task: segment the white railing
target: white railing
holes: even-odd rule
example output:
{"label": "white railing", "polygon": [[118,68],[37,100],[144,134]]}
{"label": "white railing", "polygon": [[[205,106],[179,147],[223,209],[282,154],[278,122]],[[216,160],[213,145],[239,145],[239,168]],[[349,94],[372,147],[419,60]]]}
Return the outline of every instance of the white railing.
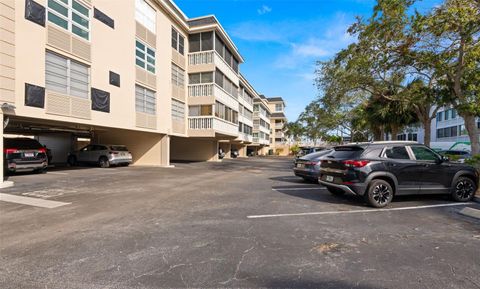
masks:
{"label": "white railing", "polygon": [[210,130],[212,129],[217,132],[234,136],[238,135],[238,125],[229,122],[219,118],[215,117],[205,116],[207,117],[189,117],[188,124],[189,122],[189,129],[194,130]]}
{"label": "white railing", "polygon": [[275,138],[282,138],[286,135],[282,132],[279,132],[275,133]]}
{"label": "white railing", "polygon": [[190,53],[188,56],[189,61],[189,65],[195,65],[210,64],[214,63],[214,51],[204,51],[200,52]]}
{"label": "white railing", "polygon": [[253,142],[253,137],[254,136],[250,135],[244,133],[240,133],[239,139],[245,142]]}
{"label": "white railing", "polygon": [[205,130],[212,129],[213,125],[213,117],[197,117],[193,118],[189,118],[188,123],[189,121],[189,129],[198,130]]}
{"label": "white railing", "polygon": [[284,123],[276,123],[275,126],[275,128],[279,129],[283,129],[284,127]]}
{"label": "white railing", "polygon": [[210,84],[212,83],[208,84],[197,84],[189,85],[188,88],[188,95],[189,97],[193,97],[212,96],[213,94],[214,84]]}

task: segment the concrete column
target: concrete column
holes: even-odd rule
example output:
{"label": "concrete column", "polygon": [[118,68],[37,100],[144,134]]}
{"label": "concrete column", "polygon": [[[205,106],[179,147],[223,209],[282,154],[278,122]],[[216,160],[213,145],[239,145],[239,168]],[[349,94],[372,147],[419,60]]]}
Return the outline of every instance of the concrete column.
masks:
{"label": "concrete column", "polygon": [[227,159],[231,159],[231,151],[232,145],[230,143],[226,143],[224,146],[225,150],[225,158]]}
{"label": "concrete column", "polygon": [[170,136],[168,135],[166,135],[162,138],[161,143],[161,165],[166,167],[170,166]]}
{"label": "concrete column", "polygon": [[13,182],[9,181],[5,181],[4,170],[4,160],[3,156],[4,152],[4,140],[3,142],[4,134],[4,115],[0,108],[0,118],[1,122],[0,127],[0,153],[1,151],[2,155],[0,158],[0,167],[1,171],[0,184],[0,188],[4,188],[13,186]]}

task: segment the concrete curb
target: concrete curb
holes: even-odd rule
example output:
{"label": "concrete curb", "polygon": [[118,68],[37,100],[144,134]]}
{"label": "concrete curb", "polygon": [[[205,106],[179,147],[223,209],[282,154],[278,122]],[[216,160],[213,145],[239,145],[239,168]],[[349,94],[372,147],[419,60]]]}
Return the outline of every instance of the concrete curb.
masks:
{"label": "concrete curb", "polygon": [[465,216],[479,220],[480,220],[480,210],[471,208],[470,207],[466,207],[459,211],[458,212],[458,213],[464,216]]}

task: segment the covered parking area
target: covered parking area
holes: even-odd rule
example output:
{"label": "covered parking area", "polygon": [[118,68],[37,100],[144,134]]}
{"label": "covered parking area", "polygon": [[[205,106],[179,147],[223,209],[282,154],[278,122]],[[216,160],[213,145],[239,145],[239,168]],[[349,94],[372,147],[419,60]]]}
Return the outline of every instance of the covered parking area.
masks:
{"label": "covered parking area", "polygon": [[55,121],[46,119],[38,119],[23,117],[12,115],[4,115],[3,130],[1,134],[3,148],[3,137],[25,137],[34,138],[51,151],[52,158],[51,164],[60,167],[66,165],[69,152],[77,150],[91,143],[126,145],[133,157],[133,165],[156,166],[169,166],[169,160],[170,137],[164,134],[130,130],[97,126],[75,123]]}

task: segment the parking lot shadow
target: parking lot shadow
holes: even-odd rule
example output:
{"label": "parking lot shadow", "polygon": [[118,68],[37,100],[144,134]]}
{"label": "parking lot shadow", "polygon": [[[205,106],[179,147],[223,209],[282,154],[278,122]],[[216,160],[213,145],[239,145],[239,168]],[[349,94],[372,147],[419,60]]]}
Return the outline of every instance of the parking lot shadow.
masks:
{"label": "parking lot shadow", "polygon": [[291,183],[304,184],[316,184],[313,182],[308,182],[302,179],[301,177],[297,177],[292,175],[287,175],[289,176],[281,176],[269,178],[271,179],[269,180],[278,181]]}
{"label": "parking lot shadow", "polygon": [[[326,203],[335,204],[340,204],[357,206],[365,204],[364,197],[347,193],[343,195],[333,195],[329,193],[325,187],[318,185],[318,189],[315,185],[306,186],[290,185],[288,186],[275,186],[271,188],[277,192],[294,197]],[[398,196],[394,197],[392,204],[393,206],[398,205],[402,205],[410,203],[415,203],[415,205],[428,205],[453,202],[452,201],[449,195],[439,195],[418,195]]]}
{"label": "parking lot shadow", "polygon": [[383,287],[377,287],[370,285],[363,285],[354,283],[350,283],[342,280],[295,280],[279,279],[269,281],[265,284],[261,283],[257,285],[268,288],[310,288],[333,289],[355,288],[360,289],[378,289]]}

